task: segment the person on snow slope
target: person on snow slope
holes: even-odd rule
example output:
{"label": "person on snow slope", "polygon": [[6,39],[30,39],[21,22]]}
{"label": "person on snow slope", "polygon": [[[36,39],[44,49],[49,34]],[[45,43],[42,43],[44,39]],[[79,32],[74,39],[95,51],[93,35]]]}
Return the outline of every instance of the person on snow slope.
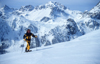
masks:
{"label": "person on snow slope", "polygon": [[31,36],[37,38],[37,36],[31,33],[30,29],[28,29],[26,33],[25,33],[23,37],[24,41],[25,41],[27,42],[27,46],[25,50],[25,52],[30,52],[31,51],[30,48]]}

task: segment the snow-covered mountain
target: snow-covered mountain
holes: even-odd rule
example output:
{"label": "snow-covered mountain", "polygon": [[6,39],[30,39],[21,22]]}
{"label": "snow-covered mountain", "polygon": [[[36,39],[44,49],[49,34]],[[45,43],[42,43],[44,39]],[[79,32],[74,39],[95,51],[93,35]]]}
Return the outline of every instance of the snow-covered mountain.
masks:
{"label": "snow-covered mountain", "polygon": [[94,8],[89,11],[92,13],[96,13],[100,12],[100,1]]}
{"label": "snow-covered mountain", "polygon": [[35,8],[31,5],[26,5],[28,6],[23,6],[18,10],[23,11],[31,11]]}
{"label": "snow-covered mountain", "polygon": [[54,2],[50,1],[44,5],[36,6],[35,9],[42,10],[40,9],[52,8],[56,7],[62,10],[65,10],[67,8],[65,6],[57,2]]}
{"label": "snow-covered mountain", "polygon": [[91,10],[84,13],[86,15],[89,17],[93,18],[100,19],[100,2],[95,6],[93,6],[95,7],[91,9]]}
{"label": "snow-covered mountain", "polygon": [[[0,29],[0,47],[4,47],[1,45],[4,43],[6,44],[5,40],[8,41],[8,42],[10,46],[15,45],[19,41],[23,40],[23,36],[27,29],[31,29],[31,32],[38,36],[38,38],[36,39],[33,38],[32,40],[31,47],[35,47],[34,43],[38,43],[37,47],[38,46],[45,46],[57,43],[68,41],[72,40],[78,37],[90,32],[94,30],[96,30],[100,28],[100,12],[99,8],[100,3],[93,8],[92,10],[83,12],[75,10],[71,10],[69,9],[65,6],[57,2],[51,2],[51,1],[47,3],[46,4],[37,6],[35,7],[31,5],[23,6],[19,9],[15,9],[11,8],[6,5],[0,9]],[[93,12],[97,11],[96,12],[96,13]]]}

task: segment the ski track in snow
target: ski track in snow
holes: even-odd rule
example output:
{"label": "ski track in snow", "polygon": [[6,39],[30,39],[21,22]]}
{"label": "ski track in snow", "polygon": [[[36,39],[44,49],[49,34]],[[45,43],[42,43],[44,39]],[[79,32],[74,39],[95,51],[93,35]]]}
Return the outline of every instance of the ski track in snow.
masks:
{"label": "ski track in snow", "polygon": [[61,43],[48,46],[42,47],[37,48],[37,50],[36,52],[36,48],[32,49],[34,51],[26,53],[20,51],[12,52],[0,55],[0,64],[100,64],[100,29],[95,31],[94,31],[90,33],[87,33],[87,34],[77,38],[69,42],[63,42]]}

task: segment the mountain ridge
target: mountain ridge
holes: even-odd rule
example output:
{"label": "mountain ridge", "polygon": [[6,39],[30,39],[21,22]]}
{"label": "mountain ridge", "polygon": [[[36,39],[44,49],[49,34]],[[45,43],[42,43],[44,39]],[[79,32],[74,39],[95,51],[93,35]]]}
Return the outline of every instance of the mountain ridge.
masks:
{"label": "mountain ridge", "polygon": [[[100,13],[96,13],[95,15],[94,11],[92,12],[89,11],[83,12],[73,10],[69,10],[68,8],[61,4],[56,2],[51,2],[50,0],[50,2],[43,5],[38,5],[40,6],[35,7],[31,5],[22,6],[21,8],[16,10],[14,9],[12,9],[6,5],[5,8],[7,9],[1,8],[0,11],[0,18],[1,22],[5,21],[8,25],[11,28],[5,28],[6,31],[7,29],[11,31],[12,32],[7,31],[8,35],[12,35],[11,34],[11,33],[16,34],[8,37],[8,36],[6,38],[1,36],[0,41],[0,45],[2,41],[1,37],[2,38],[4,38],[4,40],[8,40],[10,44],[11,47],[12,43],[15,43],[23,39],[23,36],[27,29],[31,29],[31,32],[39,36],[37,37],[39,38],[35,39],[33,38],[32,40],[31,47],[37,47],[33,44],[36,43],[37,43],[38,46],[43,46],[41,45],[45,46],[50,45],[57,43],[68,41],[72,40],[78,37],[86,34],[90,32],[95,30],[100,29]],[[5,34],[1,33],[0,34],[4,35]],[[1,26],[0,26],[1,29],[3,27]],[[94,9],[94,10],[98,10],[96,9]],[[5,44],[7,43],[5,42],[4,42]],[[98,9],[99,10],[99,7]]]}

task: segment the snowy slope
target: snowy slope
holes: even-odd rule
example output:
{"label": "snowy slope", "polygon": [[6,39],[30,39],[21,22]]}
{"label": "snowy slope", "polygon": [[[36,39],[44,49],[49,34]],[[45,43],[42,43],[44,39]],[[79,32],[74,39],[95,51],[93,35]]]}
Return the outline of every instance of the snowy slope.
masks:
{"label": "snowy slope", "polygon": [[48,9],[44,9],[35,11],[35,10],[31,12],[30,11],[28,15],[30,16],[25,16],[27,19],[35,21],[39,21],[44,17],[49,17],[49,16],[51,9],[47,8]]}
{"label": "snowy slope", "polygon": [[49,46],[37,48],[37,52],[35,47],[35,49],[31,49],[33,50],[33,52],[25,53],[21,52],[21,50],[18,52],[19,51],[15,52],[9,53],[1,55],[0,56],[0,64],[100,64],[100,29],[95,31],[94,31],[85,35],[75,39],[69,42],[65,42]]}

